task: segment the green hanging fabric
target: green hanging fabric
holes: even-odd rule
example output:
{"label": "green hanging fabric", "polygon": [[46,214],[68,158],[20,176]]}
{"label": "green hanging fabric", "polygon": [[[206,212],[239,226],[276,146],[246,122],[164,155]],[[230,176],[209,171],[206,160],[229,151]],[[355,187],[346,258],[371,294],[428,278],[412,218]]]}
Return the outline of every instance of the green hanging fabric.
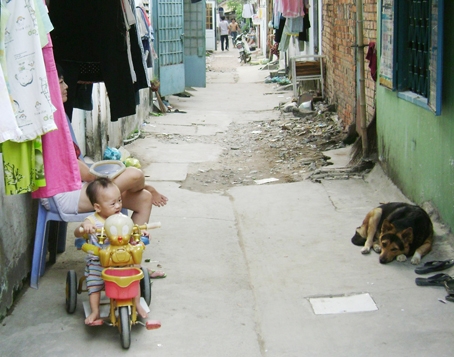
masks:
{"label": "green hanging fabric", "polygon": [[2,143],[3,163],[5,186],[5,193],[8,195],[20,194],[35,191],[37,188],[45,186],[44,168],[43,164],[42,147],[41,139],[39,136],[37,139],[19,143],[8,141]]}

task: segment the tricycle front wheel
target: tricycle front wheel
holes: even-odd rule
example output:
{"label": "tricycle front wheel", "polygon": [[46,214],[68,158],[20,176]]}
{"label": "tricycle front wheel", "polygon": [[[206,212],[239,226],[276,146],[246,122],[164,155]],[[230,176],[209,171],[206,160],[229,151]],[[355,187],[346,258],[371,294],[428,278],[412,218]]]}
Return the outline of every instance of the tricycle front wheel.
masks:
{"label": "tricycle front wheel", "polygon": [[74,270],[70,270],[67,274],[66,283],[66,311],[70,314],[74,313],[76,308],[77,302],[77,276],[75,271]]}
{"label": "tricycle front wheel", "polygon": [[131,320],[130,318],[128,306],[123,306],[119,308],[119,318],[120,322],[119,325],[121,341],[121,344],[124,349],[128,349],[130,347],[131,339],[130,332],[131,334]]}

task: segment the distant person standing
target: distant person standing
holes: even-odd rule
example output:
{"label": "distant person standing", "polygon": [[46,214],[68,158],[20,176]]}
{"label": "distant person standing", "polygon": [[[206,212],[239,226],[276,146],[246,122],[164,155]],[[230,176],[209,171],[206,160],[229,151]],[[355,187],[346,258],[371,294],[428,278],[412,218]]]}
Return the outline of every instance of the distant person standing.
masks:
{"label": "distant person standing", "polygon": [[239,26],[235,19],[232,19],[230,24],[229,25],[230,34],[232,38],[232,44],[235,41],[239,30]]}
{"label": "distant person standing", "polygon": [[219,23],[220,35],[221,46],[221,50],[224,51],[224,41],[226,42],[225,47],[225,48],[228,52],[229,48],[229,43],[228,36],[230,31],[228,22],[225,18],[225,16],[221,16],[221,22]]}

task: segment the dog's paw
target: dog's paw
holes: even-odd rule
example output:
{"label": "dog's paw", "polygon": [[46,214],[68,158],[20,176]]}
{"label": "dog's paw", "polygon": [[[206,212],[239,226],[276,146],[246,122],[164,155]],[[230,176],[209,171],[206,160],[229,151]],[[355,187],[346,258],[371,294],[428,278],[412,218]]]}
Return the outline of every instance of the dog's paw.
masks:
{"label": "dog's paw", "polygon": [[417,251],[413,256],[411,260],[411,264],[416,265],[418,265],[421,261],[421,257],[419,253],[418,255]]}
{"label": "dog's paw", "polygon": [[407,259],[407,257],[403,254],[399,255],[398,255],[396,259],[397,261],[401,262],[405,262]]}
{"label": "dog's paw", "polygon": [[381,252],[381,248],[379,244],[374,244],[373,249],[376,253],[380,254]]}
{"label": "dog's paw", "polygon": [[361,250],[361,253],[364,254],[369,254],[370,252],[370,247],[368,247],[364,246]]}

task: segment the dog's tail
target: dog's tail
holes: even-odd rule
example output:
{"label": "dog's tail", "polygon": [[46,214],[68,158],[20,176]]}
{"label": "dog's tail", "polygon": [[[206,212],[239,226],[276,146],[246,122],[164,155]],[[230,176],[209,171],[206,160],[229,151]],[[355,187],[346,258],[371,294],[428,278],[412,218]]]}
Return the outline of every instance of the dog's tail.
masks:
{"label": "dog's tail", "polygon": [[358,233],[357,231],[353,237],[352,236],[351,242],[355,245],[360,246],[364,246],[364,245],[366,242],[366,238],[361,237]]}

